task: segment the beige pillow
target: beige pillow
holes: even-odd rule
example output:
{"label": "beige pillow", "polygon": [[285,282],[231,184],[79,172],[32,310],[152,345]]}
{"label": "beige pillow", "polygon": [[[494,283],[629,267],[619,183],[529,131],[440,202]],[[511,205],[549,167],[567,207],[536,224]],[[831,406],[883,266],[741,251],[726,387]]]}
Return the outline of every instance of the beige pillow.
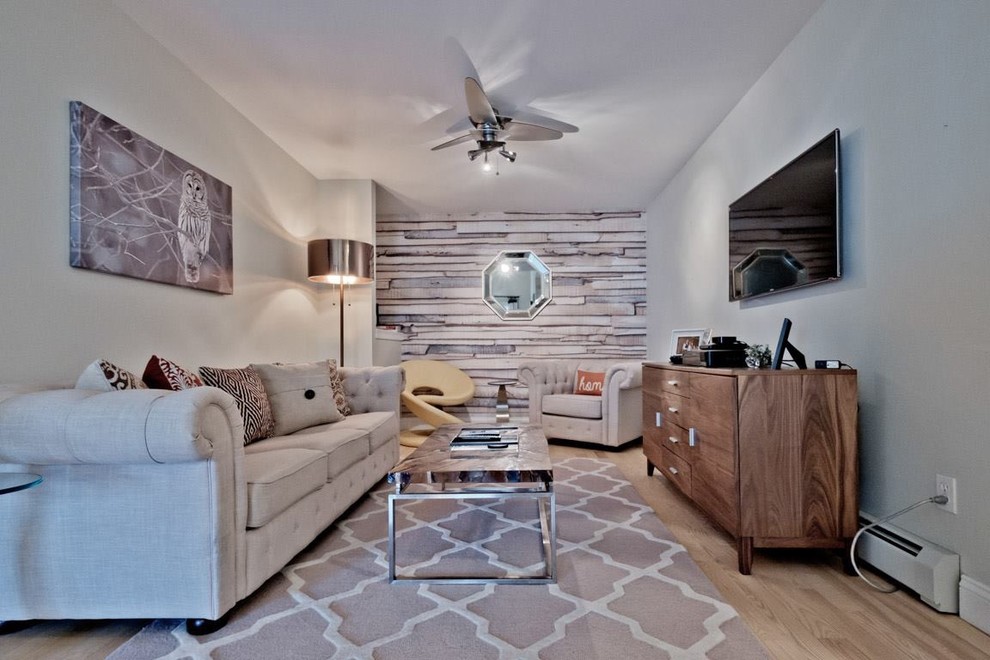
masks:
{"label": "beige pillow", "polygon": [[305,428],[338,421],[344,418],[334,403],[334,393],[331,385],[328,361],[309,363],[281,364],[252,364],[262,381],[275,418],[275,435],[285,435]]}

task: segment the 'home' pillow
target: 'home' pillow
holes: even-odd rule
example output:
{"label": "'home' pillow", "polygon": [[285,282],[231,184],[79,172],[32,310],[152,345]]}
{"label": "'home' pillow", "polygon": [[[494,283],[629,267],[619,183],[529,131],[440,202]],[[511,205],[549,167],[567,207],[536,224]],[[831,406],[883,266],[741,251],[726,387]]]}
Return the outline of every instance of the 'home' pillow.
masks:
{"label": "'home' pillow", "polygon": [[282,364],[251,364],[260,377],[272,409],[275,421],[274,435],[280,436],[313,426],[339,421],[343,418],[336,405],[327,361],[308,363]]}
{"label": "'home' pillow", "polygon": [[200,367],[199,372],[204,384],[222,389],[234,398],[243,421],[245,444],[273,436],[275,425],[272,410],[259,375],[251,366],[241,369],[226,369],[210,367]]}
{"label": "'home' pillow", "polygon": [[585,371],[578,369],[576,375],[574,393],[577,394],[601,396],[604,386],[605,372],[597,372]]}
{"label": "'home' pillow", "polygon": [[189,371],[169,360],[154,355],[149,359],[142,376],[142,380],[149,388],[176,391],[202,386],[204,382],[194,373]]}
{"label": "'home' pillow", "polygon": [[92,389],[110,392],[117,390],[136,389],[146,389],[145,384],[132,373],[104,359],[99,359],[90,364],[81,374],[75,385],[75,389]]}

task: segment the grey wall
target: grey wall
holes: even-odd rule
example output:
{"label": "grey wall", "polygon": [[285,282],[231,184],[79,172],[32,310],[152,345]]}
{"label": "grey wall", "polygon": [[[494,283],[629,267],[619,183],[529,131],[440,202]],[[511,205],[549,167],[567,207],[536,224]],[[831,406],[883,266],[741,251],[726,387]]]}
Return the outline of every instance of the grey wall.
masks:
{"label": "grey wall", "polygon": [[[478,421],[492,418],[497,388],[488,384],[490,380],[514,378],[519,364],[526,359],[587,357],[617,360],[641,360],[646,354],[645,278],[646,272],[645,227],[639,212],[588,213],[379,214],[377,228],[377,303],[379,323],[400,325],[405,336],[402,346],[403,359],[433,359],[451,362],[469,374],[476,383],[476,396],[465,412]],[[482,300],[481,273],[502,250],[531,250],[552,270],[553,301],[533,320],[501,320]],[[511,386],[508,390],[512,412],[525,417],[528,401],[526,388]]]}
{"label": "grey wall", "polygon": [[[676,327],[714,327],[716,334],[733,334],[750,343],[774,343],[783,316],[794,320],[793,343],[811,359],[839,358],[859,368],[861,415],[861,508],[875,514],[891,512],[932,494],[936,472],[959,479],[959,516],[928,506],[900,518],[896,524],[961,553],[964,573],[985,584],[990,583],[990,436],[990,290],[990,218],[990,121],[990,3],[957,0],[949,2],[836,0],[828,1],[648,209],[648,342],[653,360],[665,358],[669,332]],[[742,305],[727,303],[727,205],[835,127],[842,131],[845,280]]]}
{"label": "grey wall", "polygon": [[[318,236],[341,235],[340,217],[318,212],[335,206],[327,197],[351,194],[349,189],[320,190],[318,182],[108,1],[4,0],[0,17],[0,194],[4,206],[0,221],[0,304],[0,334],[4,343],[0,382],[72,383],[88,362],[103,356],[139,372],[153,351],[191,367],[206,364],[229,366],[255,361],[312,359],[337,355],[336,318],[332,293],[306,281],[305,240]],[[79,99],[233,186],[234,295],[226,296],[69,268],[69,100]],[[360,323],[370,335],[370,313]],[[364,196],[371,198],[371,184],[366,182]]]}

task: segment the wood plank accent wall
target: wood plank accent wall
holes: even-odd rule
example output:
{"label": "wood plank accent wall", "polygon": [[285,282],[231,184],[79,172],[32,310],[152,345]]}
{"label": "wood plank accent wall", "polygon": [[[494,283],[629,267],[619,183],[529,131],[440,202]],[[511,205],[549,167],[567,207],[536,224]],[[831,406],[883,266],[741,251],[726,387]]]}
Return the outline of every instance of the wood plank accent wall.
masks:
{"label": "wood plank accent wall", "polygon": [[[491,421],[497,388],[488,384],[489,380],[514,378],[518,364],[532,358],[589,358],[643,360],[646,356],[646,247],[644,218],[640,212],[590,213],[506,213],[377,216],[376,291],[378,325],[399,325],[405,334],[401,359],[432,359],[448,361],[467,372],[476,383],[476,399],[462,411],[452,410],[453,414],[479,421]],[[552,271],[553,300],[534,320],[501,321],[482,301],[481,272],[501,250],[532,250]],[[526,389],[509,387],[510,407],[514,420],[526,417]]]}

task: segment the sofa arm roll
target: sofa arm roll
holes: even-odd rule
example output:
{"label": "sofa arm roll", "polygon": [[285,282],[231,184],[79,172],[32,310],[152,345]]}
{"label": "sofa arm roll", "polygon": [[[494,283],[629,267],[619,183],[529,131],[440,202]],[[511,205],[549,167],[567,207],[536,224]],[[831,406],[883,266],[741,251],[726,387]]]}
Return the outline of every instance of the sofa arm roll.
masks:
{"label": "sofa arm roll", "polygon": [[345,393],[353,413],[376,412],[394,412],[400,416],[400,396],[405,384],[404,373],[400,366],[390,366],[386,367],[340,368]]}
{"label": "sofa arm roll", "polygon": [[609,366],[606,372],[604,392],[608,392],[617,389],[625,390],[630,389],[641,388],[642,384],[642,363],[638,362],[621,362]]}
{"label": "sofa arm roll", "polygon": [[200,387],[178,392],[158,390],[127,390],[107,393],[80,389],[47,390],[15,396],[0,402],[0,462],[39,465],[62,464],[118,464],[186,462],[208,459],[213,455],[214,442],[243,437],[243,424],[233,398],[221,390],[210,387]]}

